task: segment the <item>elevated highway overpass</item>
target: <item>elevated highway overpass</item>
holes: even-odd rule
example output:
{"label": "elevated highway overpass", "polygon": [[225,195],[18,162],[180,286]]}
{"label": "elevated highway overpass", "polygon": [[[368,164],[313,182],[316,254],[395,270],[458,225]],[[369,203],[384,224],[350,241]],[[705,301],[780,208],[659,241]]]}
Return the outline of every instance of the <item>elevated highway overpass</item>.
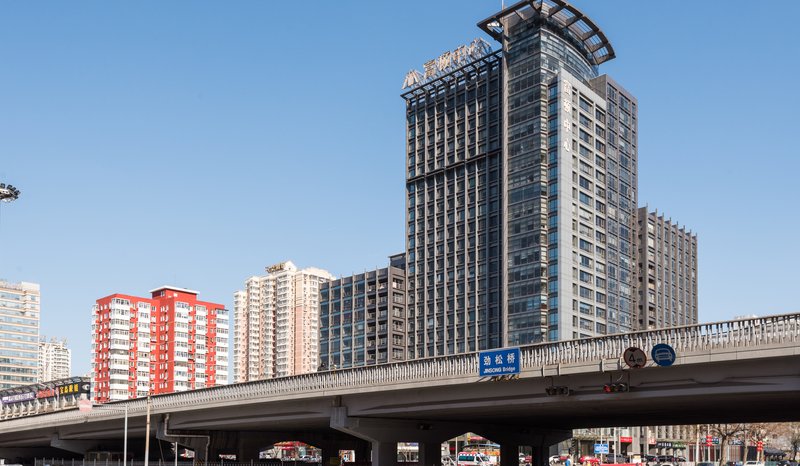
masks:
{"label": "elevated highway overpass", "polygon": [[[470,430],[502,444],[501,458],[516,461],[517,445],[534,446],[536,465],[546,464],[548,446],[569,437],[573,428],[604,426],[678,424],[744,421],[796,421],[800,416],[800,313],[526,346],[521,348],[521,373],[515,378],[480,378],[477,353],[318,373],[192,391],[106,404],[86,413],[74,410],[0,420],[0,457],[33,455],[54,449],[78,453],[95,448],[122,450],[124,405],[128,407],[130,450],[140,459],[148,404],[152,417],[151,436],[192,447],[201,458],[234,452],[240,460],[257,459],[258,451],[282,440],[303,440],[328,452],[350,445],[377,464],[395,464],[394,445],[397,441],[420,442],[421,460],[432,464],[442,442]],[[647,353],[659,342],[673,346],[678,357],[671,367],[660,367],[651,362],[639,369],[630,369],[621,358],[627,347],[639,347]],[[604,383],[627,382],[630,392],[605,394]],[[547,387],[565,387],[569,394],[550,396]]]}

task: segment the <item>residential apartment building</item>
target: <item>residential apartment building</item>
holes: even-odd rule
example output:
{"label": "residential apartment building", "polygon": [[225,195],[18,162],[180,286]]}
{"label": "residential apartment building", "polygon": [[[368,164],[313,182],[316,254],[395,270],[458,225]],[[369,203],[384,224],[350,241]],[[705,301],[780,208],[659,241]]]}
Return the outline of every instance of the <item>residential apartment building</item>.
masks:
{"label": "residential apartment building", "polygon": [[100,402],[129,399],[154,394],[175,392],[227,384],[228,376],[229,318],[224,305],[197,300],[198,291],[169,286],[164,286],[150,291],[150,298],[121,294],[113,294],[97,300],[93,309],[92,378],[94,397]]}
{"label": "residential apartment building", "polygon": [[697,236],[689,231],[654,211],[649,213],[647,206],[638,210],[638,290],[637,295],[638,325],[641,330],[693,324],[698,322],[697,253]]}
{"label": "residential apartment building", "polygon": [[316,371],[319,364],[319,322],[320,286],[335,277],[327,271],[313,267],[300,270],[290,260],[268,267],[266,275],[249,277],[245,282],[245,289],[234,293],[235,335],[234,344],[235,382],[241,382],[306,373]]}
{"label": "residential apartment building", "polygon": [[[407,343],[406,326],[406,293],[404,264],[393,260],[387,267],[330,281],[320,286],[320,370],[353,367],[406,360]],[[394,257],[401,259],[402,254]]]}
{"label": "residential apartment building", "polygon": [[417,358],[634,330],[635,324],[633,302],[637,189],[637,100],[610,77],[599,74],[599,65],[615,57],[613,48],[599,27],[573,6],[556,0],[545,2],[522,1],[480,22],[479,26],[500,44],[495,52],[480,38],[425,64],[425,73],[410,71],[405,82],[407,153],[406,191],[409,357]]}
{"label": "residential apartment building", "polygon": [[48,341],[45,337],[41,337],[39,344],[39,365],[38,382],[44,382],[71,377],[71,351],[67,346],[67,339],[59,340],[52,338]]}
{"label": "residential apartment building", "polygon": [[25,282],[15,283],[0,280],[0,389],[32,384],[38,382],[38,365],[40,313],[40,288],[39,284]]}

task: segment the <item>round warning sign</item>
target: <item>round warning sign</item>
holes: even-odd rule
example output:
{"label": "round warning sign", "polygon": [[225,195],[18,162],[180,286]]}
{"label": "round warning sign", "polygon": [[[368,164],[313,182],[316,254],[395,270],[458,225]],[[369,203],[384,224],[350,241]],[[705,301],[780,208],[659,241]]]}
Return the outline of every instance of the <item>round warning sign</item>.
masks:
{"label": "round warning sign", "polygon": [[647,359],[645,352],[639,348],[635,347],[629,347],[623,354],[623,358],[626,364],[632,368],[641,368],[645,366]]}

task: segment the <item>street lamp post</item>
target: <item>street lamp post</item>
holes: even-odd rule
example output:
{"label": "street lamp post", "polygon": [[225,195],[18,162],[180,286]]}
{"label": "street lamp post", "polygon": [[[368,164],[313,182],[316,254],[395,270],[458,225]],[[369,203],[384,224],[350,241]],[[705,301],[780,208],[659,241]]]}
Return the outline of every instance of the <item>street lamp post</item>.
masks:
{"label": "street lamp post", "polygon": [[149,454],[150,432],[150,410],[151,412],[150,403],[150,394],[148,393],[146,404],[147,408],[146,417],[146,428],[145,447],[145,451],[144,466],[148,466],[149,462]]}
{"label": "street lamp post", "polygon": [[124,432],[123,455],[123,466],[127,466],[127,459],[128,429],[128,404],[126,403],[124,407]]}

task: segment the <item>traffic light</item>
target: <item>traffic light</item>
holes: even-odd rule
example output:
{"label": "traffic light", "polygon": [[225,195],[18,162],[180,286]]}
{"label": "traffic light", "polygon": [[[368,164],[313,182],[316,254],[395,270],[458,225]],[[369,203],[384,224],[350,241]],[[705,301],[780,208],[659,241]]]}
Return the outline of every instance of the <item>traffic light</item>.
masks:
{"label": "traffic light", "polygon": [[629,385],[626,383],[608,383],[603,386],[603,392],[608,393],[629,392]]}
{"label": "traffic light", "polygon": [[571,392],[569,388],[565,386],[550,386],[545,389],[547,396],[567,396],[571,394]]}
{"label": "traffic light", "polygon": [[712,446],[712,444],[713,440],[711,435],[707,435],[706,438],[706,446],[708,447]]}
{"label": "traffic light", "polygon": [[763,451],[763,441],[759,440],[758,442],[757,440],[757,451],[759,452]]}

